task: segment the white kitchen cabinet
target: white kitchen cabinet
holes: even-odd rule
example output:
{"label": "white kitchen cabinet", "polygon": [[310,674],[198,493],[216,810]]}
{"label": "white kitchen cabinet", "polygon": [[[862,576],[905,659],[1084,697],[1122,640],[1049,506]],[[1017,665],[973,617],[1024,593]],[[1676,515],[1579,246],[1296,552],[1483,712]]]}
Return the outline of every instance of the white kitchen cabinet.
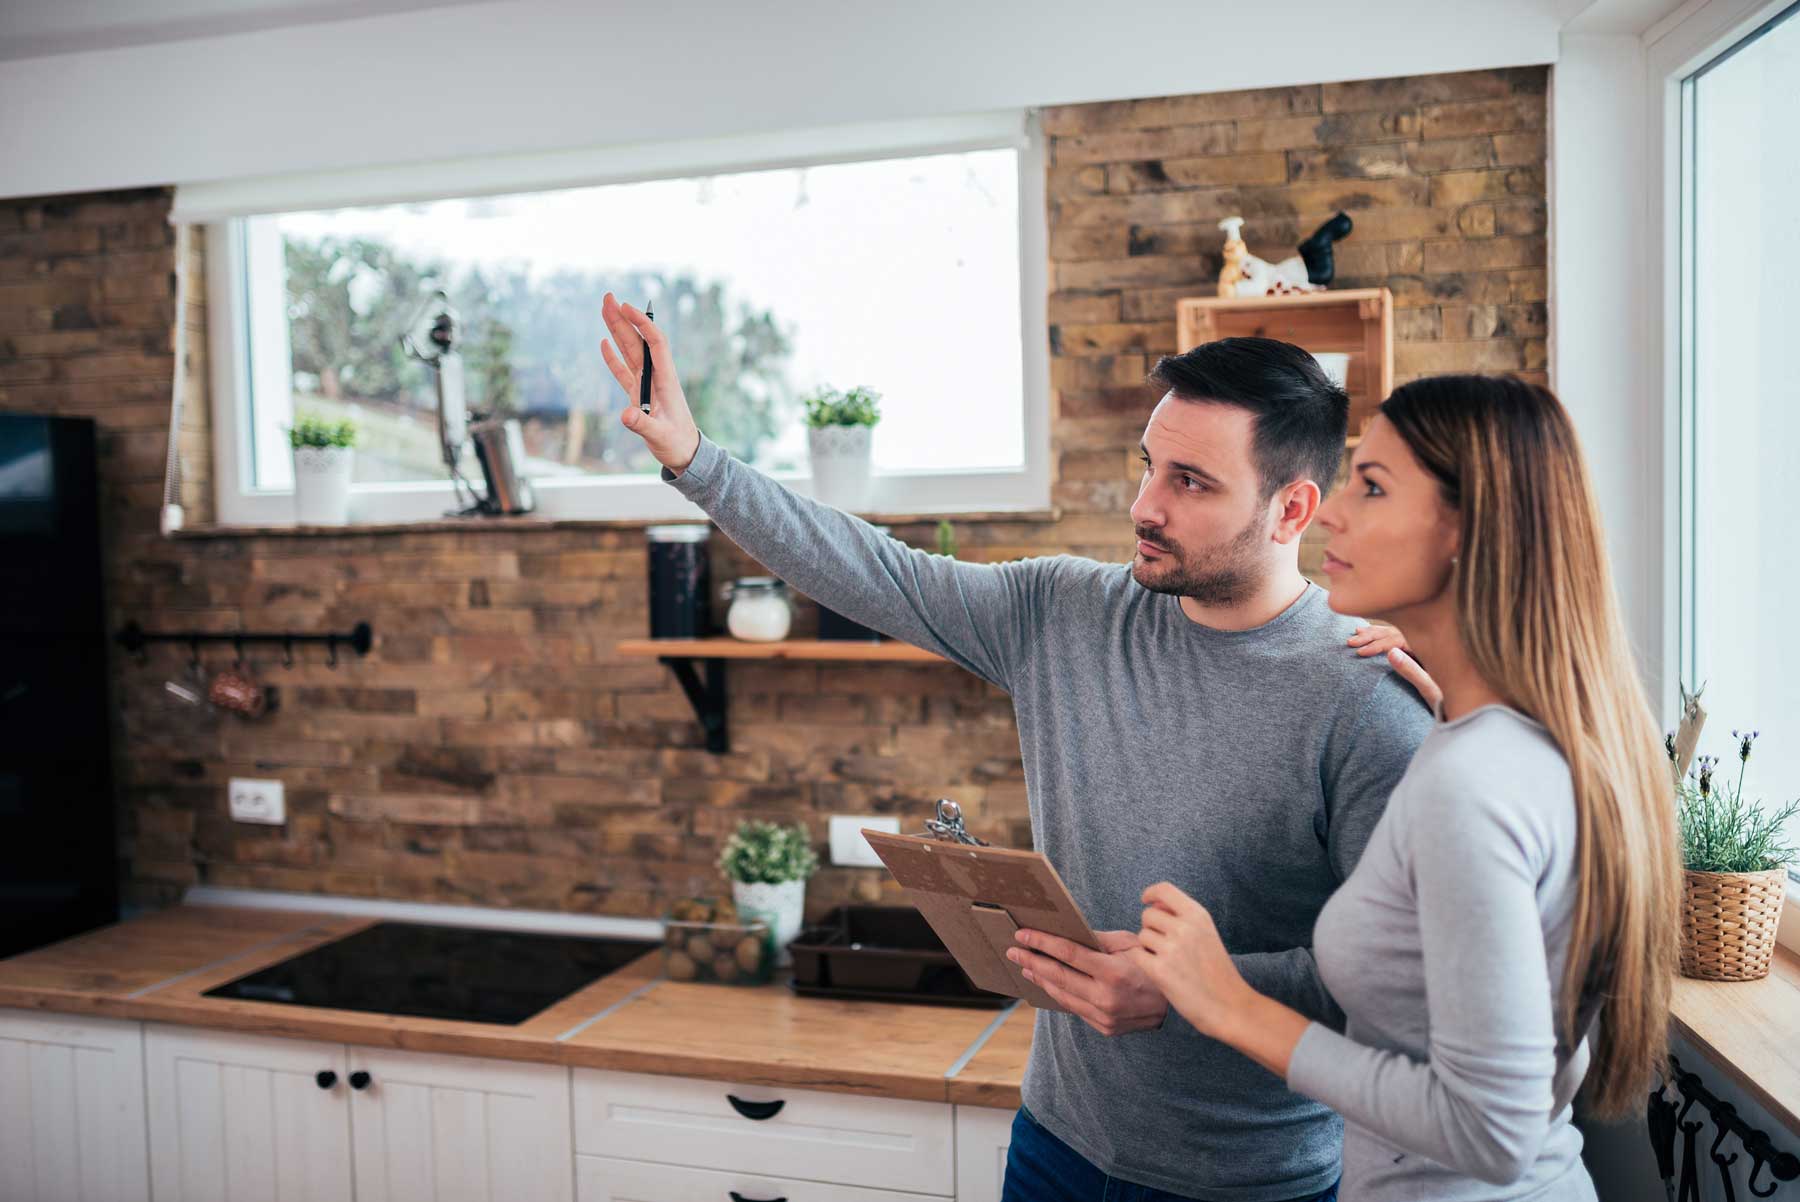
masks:
{"label": "white kitchen cabinet", "polygon": [[149,1197],[142,1033],[136,1022],[0,1009],[0,1198],[10,1202],[141,1202]]}
{"label": "white kitchen cabinet", "polygon": [[955,1192],[953,1108],[942,1103],[885,1099],[781,1087],[747,1086],[685,1078],[579,1069],[574,1071],[575,1151],[587,1155],[733,1173],[765,1174],[772,1178],[949,1197]]}
{"label": "white kitchen cabinet", "polygon": [[345,1050],[343,1045],[151,1024],[145,1029],[146,1075],[150,1111],[151,1179],[155,1202],[338,1202],[351,1197],[350,1104]]}
{"label": "white kitchen cabinet", "polygon": [[578,1202],[934,1202],[929,1196],[754,1174],[690,1168],[583,1155],[577,1157]]}
{"label": "white kitchen cabinet", "polygon": [[395,1051],[152,1024],[146,1036],[152,1146],[151,1163],[155,1202],[345,1202],[494,1202],[510,1198],[570,1202],[573,1187],[568,1070],[560,1067]]}
{"label": "white kitchen cabinet", "polygon": [[354,1094],[351,1108],[356,1202],[500,1202],[510,1199],[568,1202],[573,1189],[569,1070],[563,1067],[353,1047],[349,1049],[351,1084],[364,1083]]}
{"label": "white kitchen cabinet", "polygon": [[973,1106],[956,1106],[955,1111],[956,1155],[956,1202],[999,1202],[1002,1194],[1006,1163],[1015,1111]]}

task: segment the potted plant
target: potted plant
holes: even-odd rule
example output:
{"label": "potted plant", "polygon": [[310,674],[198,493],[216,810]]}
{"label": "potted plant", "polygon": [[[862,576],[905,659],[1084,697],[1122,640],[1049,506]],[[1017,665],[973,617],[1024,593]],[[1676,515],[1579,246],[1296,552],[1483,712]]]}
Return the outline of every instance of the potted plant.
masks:
{"label": "potted plant", "polygon": [[342,525],[348,522],[350,487],[357,431],[353,422],[329,420],[316,415],[302,414],[288,430],[293,461],[296,522],[302,525]]}
{"label": "potted plant", "polygon": [[733,885],[733,898],[740,915],[759,915],[769,922],[782,963],[787,963],[787,945],[798,933],[802,923],[806,882],[819,865],[803,825],[787,827],[764,821],[742,821],[724,845],[718,864]]}
{"label": "potted plant", "polygon": [[814,497],[825,503],[846,510],[866,509],[869,496],[872,428],[880,421],[879,393],[860,385],[842,393],[827,387],[804,399]]}
{"label": "potted plant", "polygon": [[[1800,800],[1771,810],[1743,797],[1743,777],[1759,732],[1733,732],[1741,769],[1735,782],[1721,782],[1717,777],[1718,756],[1701,756],[1676,786],[1684,870],[1680,965],[1682,975],[1709,980],[1755,980],[1766,976],[1770,971],[1787,883],[1786,866],[1797,854],[1783,839],[1784,826],[1800,811]],[[1665,745],[1672,763],[1679,763],[1676,737],[1670,734]]]}

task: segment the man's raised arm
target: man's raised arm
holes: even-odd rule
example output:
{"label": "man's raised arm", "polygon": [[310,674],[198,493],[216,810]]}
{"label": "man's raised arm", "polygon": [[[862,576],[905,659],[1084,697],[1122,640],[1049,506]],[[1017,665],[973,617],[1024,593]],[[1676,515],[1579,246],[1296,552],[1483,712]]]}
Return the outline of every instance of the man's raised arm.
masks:
{"label": "man's raised arm", "polygon": [[705,511],[723,532],[765,567],[808,596],[855,621],[940,654],[1006,689],[1021,651],[1040,624],[1034,619],[1054,576],[1055,559],[991,565],[971,564],[909,548],[854,517],[796,494],[732,457],[701,434],[688,407],[665,336],[641,311],[606,294],[601,312],[612,337],[601,346],[604,361],[629,398],[637,397],[643,347],[648,347],[653,369],[650,412],[629,403],[622,416],[623,424],[641,437],[664,469],[664,478]]}

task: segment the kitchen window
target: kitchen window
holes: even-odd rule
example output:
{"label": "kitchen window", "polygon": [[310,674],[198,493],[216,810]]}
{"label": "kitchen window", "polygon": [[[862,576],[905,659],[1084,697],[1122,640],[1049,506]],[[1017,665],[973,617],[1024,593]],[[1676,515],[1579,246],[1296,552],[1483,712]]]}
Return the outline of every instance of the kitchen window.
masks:
{"label": "kitchen window", "polygon": [[[1800,4],[1779,12],[1681,82],[1681,104],[1679,671],[1690,687],[1703,684],[1709,719],[1702,749],[1720,755],[1735,778],[1735,747],[1727,748],[1729,730],[1761,730],[1746,778],[1746,794],[1779,805],[1800,790],[1800,633],[1787,607],[1800,595],[1800,559],[1792,553],[1796,447],[1800,445],[1800,369],[1793,333],[1800,325],[1794,282],[1800,278],[1800,87]],[[1800,821],[1789,840],[1800,844]]]}
{"label": "kitchen window", "polygon": [[[354,419],[360,432],[353,489],[353,522],[435,520],[455,505],[438,441],[433,374],[401,351],[399,337],[434,290],[444,290],[459,316],[468,408],[517,417],[541,514],[595,520],[687,517],[698,512],[659,480],[643,446],[617,419],[627,400],[601,362],[600,298],[607,289],[653,311],[671,339],[700,427],[735,455],[804,490],[808,485],[801,398],[817,388],[869,385],[882,395],[882,419],[874,434],[872,513],[1025,511],[1049,505],[1043,165],[1030,119],[1018,113],[766,138],[178,189],[175,218],[207,223],[218,509],[225,524],[281,524],[291,520],[292,465],[284,430],[300,415]],[[481,480],[469,451],[462,472]]]}

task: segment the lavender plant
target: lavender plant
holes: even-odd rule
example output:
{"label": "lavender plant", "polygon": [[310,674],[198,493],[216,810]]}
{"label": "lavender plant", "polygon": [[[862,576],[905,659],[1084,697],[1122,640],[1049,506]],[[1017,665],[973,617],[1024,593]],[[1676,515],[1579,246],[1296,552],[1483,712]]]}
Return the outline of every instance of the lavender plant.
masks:
{"label": "lavender plant", "polygon": [[[1691,871],[1718,872],[1758,872],[1778,868],[1794,861],[1799,853],[1783,839],[1785,827],[1800,811],[1800,799],[1774,809],[1743,797],[1743,780],[1759,731],[1733,731],[1740,767],[1736,782],[1718,781],[1719,756],[1699,756],[1684,779],[1677,782],[1676,795],[1684,864]],[[1676,760],[1675,738],[1671,732],[1664,741],[1672,763]]]}

